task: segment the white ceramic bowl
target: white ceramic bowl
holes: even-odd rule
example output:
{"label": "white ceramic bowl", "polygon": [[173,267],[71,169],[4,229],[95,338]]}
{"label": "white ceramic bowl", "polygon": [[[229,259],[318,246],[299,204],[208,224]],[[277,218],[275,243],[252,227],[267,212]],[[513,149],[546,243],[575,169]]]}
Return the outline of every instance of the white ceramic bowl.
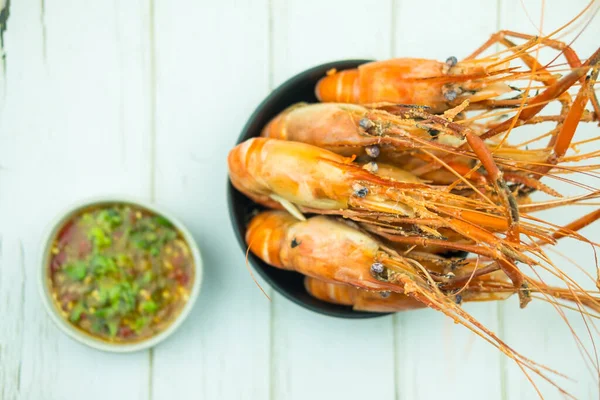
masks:
{"label": "white ceramic bowl", "polygon": [[[78,341],[93,348],[105,351],[122,353],[133,352],[153,347],[171,335],[183,322],[189,314],[199,294],[202,278],[203,266],[199,249],[192,236],[185,226],[171,214],[162,208],[144,201],[129,198],[115,197],[91,198],[73,205],[58,215],[49,226],[43,237],[39,260],[40,270],[38,284],[42,300],[47,311],[52,320],[65,334]],[[48,281],[48,275],[52,244],[58,232],[67,221],[83,209],[96,206],[110,205],[111,204],[127,204],[147,210],[157,215],[163,216],[173,224],[181,234],[188,245],[191,251],[195,269],[191,292],[188,300],[179,314],[165,330],[147,339],[129,344],[125,343],[110,343],[94,337],[79,330],[71,324],[61,315],[52,298]]]}

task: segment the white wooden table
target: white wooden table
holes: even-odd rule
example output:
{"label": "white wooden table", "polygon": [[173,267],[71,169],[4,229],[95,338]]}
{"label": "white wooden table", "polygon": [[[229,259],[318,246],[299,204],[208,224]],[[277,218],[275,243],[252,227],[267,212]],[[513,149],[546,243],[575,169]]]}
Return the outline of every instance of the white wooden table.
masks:
{"label": "white wooden table", "polygon": [[[500,28],[536,33],[519,0],[411,1],[285,0],[12,0],[4,40],[5,61],[0,67],[0,399],[241,399],[532,399],[535,392],[512,362],[459,326],[431,310],[361,321],[338,320],[310,313],[274,293],[269,303],[246,272],[244,258],[230,228],[225,198],[227,154],[252,110],[271,89],[297,72],[319,63],[344,58],[385,58],[403,56],[444,59],[451,55],[463,57]],[[36,287],[37,254],[43,228],[52,216],[70,202],[99,194],[121,194],[148,199],[170,209],[190,227],[202,249],[205,263],[205,286],[191,317],[171,339],[152,350],[130,355],[113,355],[91,350],[65,337],[50,321],[43,310]],[[584,364],[572,338],[550,306],[534,303],[520,311],[514,298],[503,304],[466,305],[468,310],[522,352],[573,377],[577,382],[559,381],[579,398],[599,398],[598,384]],[[546,0],[543,31],[547,33],[574,16],[588,1]],[[600,21],[597,17],[574,45],[584,58],[600,44]],[[592,271],[590,248],[567,241],[560,248]],[[524,0],[532,21],[539,25],[541,2]],[[562,397],[546,384],[539,387],[549,399]],[[598,224],[583,231],[591,237],[600,235]],[[558,218],[559,224],[574,219],[575,212]]]}

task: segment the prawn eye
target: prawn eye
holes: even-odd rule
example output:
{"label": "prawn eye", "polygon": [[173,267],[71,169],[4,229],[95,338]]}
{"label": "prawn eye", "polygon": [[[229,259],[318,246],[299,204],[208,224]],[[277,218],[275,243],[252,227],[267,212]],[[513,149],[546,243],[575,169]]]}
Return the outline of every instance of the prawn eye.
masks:
{"label": "prawn eye", "polygon": [[459,294],[458,293],[455,297],[455,300],[456,304],[460,305],[462,302],[462,296]]}
{"label": "prawn eye", "polygon": [[453,90],[449,90],[444,93],[445,100],[452,101],[456,99],[457,97],[457,92]]}
{"label": "prawn eye", "polygon": [[359,122],[359,126],[365,130],[367,130],[374,126],[373,122],[367,118],[362,118]]}
{"label": "prawn eye", "polygon": [[445,62],[448,67],[452,67],[456,65],[458,61],[456,57],[455,56],[451,56],[447,58]]}
{"label": "prawn eye", "polygon": [[291,248],[294,248],[300,245],[302,243],[295,238],[293,238],[291,242]]}
{"label": "prawn eye", "polygon": [[[390,277],[389,274],[389,270],[382,263],[378,262],[374,262],[371,266],[370,268],[370,272],[372,276],[376,279],[380,281],[388,281]],[[382,297],[385,298],[386,296],[382,294]]]}
{"label": "prawn eye", "polygon": [[362,198],[366,197],[369,192],[368,188],[358,184],[354,184],[356,185],[353,185],[354,194],[358,197]]}
{"label": "prawn eye", "polygon": [[377,173],[378,171],[378,164],[373,161],[371,161],[369,162],[363,166],[363,170],[364,169],[372,173]]}
{"label": "prawn eye", "polygon": [[365,146],[365,151],[368,156],[372,158],[377,158],[380,154],[380,150],[379,146],[375,145]]}
{"label": "prawn eye", "polygon": [[376,262],[371,265],[371,272],[375,274],[379,274],[383,273],[385,268],[383,264],[379,262]]}
{"label": "prawn eye", "polygon": [[531,294],[530,293],[529,286],[527,282],[524,282],[521,286],[521,287],[523,291],[527,292],[527,295]]}

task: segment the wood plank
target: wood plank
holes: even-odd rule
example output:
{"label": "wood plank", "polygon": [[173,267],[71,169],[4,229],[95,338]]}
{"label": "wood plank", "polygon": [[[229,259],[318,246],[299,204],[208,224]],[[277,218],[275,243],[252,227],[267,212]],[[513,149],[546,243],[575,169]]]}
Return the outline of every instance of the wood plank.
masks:
{"label": "wood plank", "polygon": [[[0,315],[11,318],[5,320],[10,322],[0,324],[0,399],[16,399],[21,389],[21,369],[22,361],[21,356],[23,348],[23,335],[25,307],[24,297],[25,289],[24,253],[21,243],[12,243],[0,236],[0,286]],[[16,262],[12,265],[7,263]]]}
{"label": "wood plank", "polygon": [[[525,310],[519,310],[515,304],[506,304],[502,311],[505,317],[504,332],[507,342],[533,359],[571,377],[574,381],[557,378],[558,383],[577,398],[597,398],[599,394],[598,376],[593,376],[588,369],[567,326],[551,306],[535,299]],[[503,0],[501,15],[501,27],[525,33],[535,34],[540,23],[541,1],[530,1],[523,3],[518,0]],[[567,22],[588,4],[586,0],[564,2],[557,0],[545,1],[545,10],[542,29],[543,33],[547,34]],[[567,239],[562,239],[557,249],[579,264],[595,277],[594,254],[590,246]],[[535,397],[535,391],[514,363],[508,363],[506,372],[507,380],[507,399],[530,399]],[[584,59],[599,47],[600,25],[596,18],[573,44],[573,48]],[[572,207],[534,214],[557,224],[566,224],[594,208]],[[553,253],[548,253],[554,262],[588,289],[594,289],[594,283],[585,277],[568,261]],[[575,313],[566,311],[570,322],[588,349],[593,352],[589,336],[581,318]],[[575,141],[598,136],[599,131],[596,124],[581,124],[575,135]],[[581,190],[565,183],[547,180],[563,194],[571,196],[581,193]],[[545,398],[552,399],[565,398],[548,384],[536,379]],[[600,224],[596,223],[583,230],[583,234],[591,239],[600,237]],[[597,179],[587,176],[569,176],[579,182],[598,188]],[[558,52],[551,50],[540,52],[539,57],[544,63],[551,61]],[[600,150],[600,144],[594,142],[579,148],[581,153]],[[577,29],[562,39],[569,43],[584,25],[580,23]],[[598,336],[596,331],[592,334],[597,345]],[[557,62],[565,62],[562,56]],[[536,194],[535,199],[543,197]],[[537,129],[530,130],[539,134]]]}
{"label": "wood plank", "polygon": [[246,269],[244,257],[232,232],[225,199],[227,176],[226,155],[234,145],[242,127],[253,110],[268,92],[268,24],[267,1],[229,1],[211,2],[157,0],[155,12],[156,87],[156,201],[170,208],[185,221],[197,239],[203,253],[205,269],[205,279],[199,300],[188,321],[172,339],[155,350],[153,365],[153,399],[185,398],[192,392],[199,398],[267,398],[269,393],[269,303],[253,282]]}
{"label": "wood plank", "polygon": [[142,24],[145,2],[122,4],[115,2],[82,3],[77,1],[48,0],[11,2],[10,16],[4,38],[6,54],[6,98],[0,113],[0,235],[3,241],[0,274],[3,324],[0,333],[2,356],[0,384],[6,399],[25,398],[120,398],[147,399],[147,353],[118,356],[86,348],[63,335],[50,321],[42,307],[36,285],[41,266],[36,263],[43,228],[62,208],[78,199],[104,193],[119,193],[145,197],[148,193],[147,143],[145,98],[144,51],[146,32]]}
{"label": "wood plank", "polygon": [[[394,398],[394,372],[393,325],[391,317],[357,321],[337,319],[318,315],[301,308],[276,294],[272,302],[273,311],[272,366],[273,399],[334,398],[356,399],[367,398]],[[279,84],[293,75],[309,67],[333,60],[353,58],[385,58],[390,56],[391,2],[371,2],[366,9],[364,4],[339,0],[323,2],[298,0],[290,1],[276,0],[273,4],[273,76],[275,84]]]}
{"label": "wood plank", "polygon": [[[454,324],[449,318],[430,310],[420,310],[408,313],[398,314],[396,339],[397,345],[397,370],[396,379],[400,398],[415,399],[425,399],[438,397],[441,392],[445,398],[469,398],[474,393],[485,393],[485,398],[500,400],[502,389],[499,352],[462,326]],[[432,6],[431,2],[415,2],[399,1],[395,10],[394,57],[419,57],[444,61],[449,55],[462,59],[484,42],[496,29],[496,9],[493,3],[470,0],[460,2],[460,7]],[[464,308],[484,325],[494,331],[498,329],[497,304],[466,304]]]}
{"label": "wood plank", "polygon": [[371,320],[346,320],[319,315],[291,303],[276,293],[273,300],[273,399],[335,398],[354,399],[377,398],[395,398],[394,380],[394,360],[393,321],[391,316],[381,317]]}
{"label": "wood plank", "polygon": [[351,4],[341,0],[332,0],[325,2],[314,0],[303,1],[297,0],[291,1],[273,0],[273,42],[274,50],[273,69],[274,83],[277,85],[294,75],[310,67],[330,61],[354,58],[375,59],[389,57],[391,45],[391,0],[381,1],[367,5]]}
{"label": "wood plank", "polygon": [[454,56],[460,59],[465,57],[482,44],[497,30],[497,11],[496,4],[489,2],[480,2],[476,0],[463,1],[455,6],[448,6],[444,3],[414,2],[402,0],[396,0],[394,27],[394,57],[430,58],[443,61],[450,56]]}

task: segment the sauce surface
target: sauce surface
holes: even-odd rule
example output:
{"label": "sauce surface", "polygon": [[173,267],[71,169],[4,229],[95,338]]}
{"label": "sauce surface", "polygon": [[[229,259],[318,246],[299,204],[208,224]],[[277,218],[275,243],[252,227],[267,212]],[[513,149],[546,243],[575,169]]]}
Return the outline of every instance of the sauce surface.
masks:
{"label": "sauce surface", "polygon": [[53,241],[49,269],[49,283],[54,303],[66,320],[79,329],[93,336],[109,342],[134,342],[149,338],[164,330],[176,318],[188,299],[194,275],[194,265],[190,248],[182,236],[166,218],[130,205],[116,204],[82,211],[65,223]]}

